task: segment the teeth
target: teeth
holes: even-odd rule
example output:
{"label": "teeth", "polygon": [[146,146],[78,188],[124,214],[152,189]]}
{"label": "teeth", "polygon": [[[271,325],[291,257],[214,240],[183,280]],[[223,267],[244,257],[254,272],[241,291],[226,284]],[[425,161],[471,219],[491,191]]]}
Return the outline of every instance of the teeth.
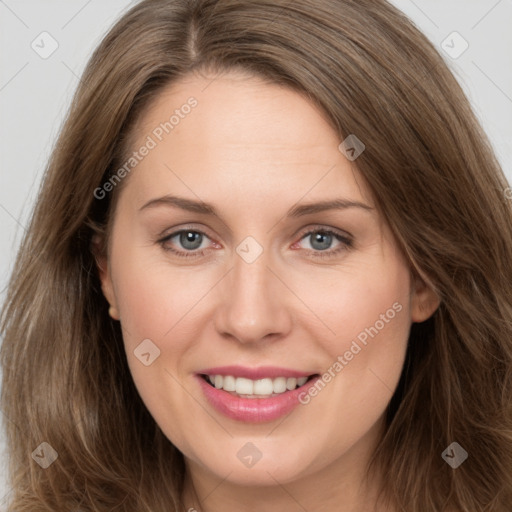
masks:
{"label": "teeth", "polygon": [[251,398],[258,397],[267,397],[276,394],[281,394],[288,390],[293,390],[305,384],[309,377],[292,378],[280,377],[273,379],[269,378],[265,378],[257,380],[253,380],[241,377],[235,378],[234,376],[208,375],[208,379],[215,388],[224,390],[242,396]]}
{"label": "teeth", "polygon": [[299,387],[305,384],[308,378],[306,377],[302,377],[297,379],[297,383]]}
{"label": "teeth", "polygon": [[223,382],[222,386],[225,391],[229,391],[231,392],[236,390],[236,385],[235,378],[232,376],[225,376],[223,380]]}
{"label": "teeth", "polygon": [[272,379],[268,378],[263,379],[254,381],[253,388],[253,392],[249,394],[270,395],[274,392]]}
{"label": "teeth", "polygon": [[288,378],[286,384],[286,386],[288,390],[292,390],[296,388],[297,386],[297,379],[295,378]]}
{"label": "teeth", "polygon": [[287,379],[283,377],[279,377],[273,380],[273,389],[275,393],[282,393],[286,391],[287,389],[286,385]]}
{"label": "teeth", "polygon": [[245,378],[239,378],[235,379],[235,392],[240,395],[244,394],[247,395],[252,395],[253,393],[253,389],[254,385],[253,381]]}

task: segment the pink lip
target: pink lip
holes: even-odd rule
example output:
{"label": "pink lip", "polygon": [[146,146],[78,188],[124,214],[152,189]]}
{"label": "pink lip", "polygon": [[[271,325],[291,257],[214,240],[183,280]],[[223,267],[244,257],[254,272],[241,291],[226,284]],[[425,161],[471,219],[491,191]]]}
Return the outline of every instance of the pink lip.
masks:
{"label": "pink lip", "polygon": [[242,377],[254,380],[266,378],[291,377],[308,377],[316,372],[304,372],[278,367],[263,366],[255,368],[251,368],[233,365],[203,369],[197,372],[198,374],[209,375],[228,375],[236,377]]}
{"label": "pink lip", "polygon": [[[265,398],[241,398],[221,389],[217,389],[205,381],[199,374],[195,376],[208,402],[219,412],[232,419],[249,423],[256,423],[269,422],[282,417],[289,413],[300,404],[299,396],[303,394],[307,394],[309,388],[314,385],[321,376],[318,375],[299,388],[279,394],[278,396]],[[212,372],[219,375],[222,373],[214,372]],[[283,373],[278,374],[284,377]],[[299,376],[308,376],[304,374]]]}

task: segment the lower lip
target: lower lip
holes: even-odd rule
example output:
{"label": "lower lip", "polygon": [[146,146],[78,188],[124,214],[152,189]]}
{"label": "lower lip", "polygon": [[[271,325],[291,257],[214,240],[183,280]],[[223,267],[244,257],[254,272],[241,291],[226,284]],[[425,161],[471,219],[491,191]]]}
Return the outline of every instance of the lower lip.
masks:
{"label": "lower lip", "polygon": [[321,376],[315,376],[304,385],[294,390],[284,392],[277,396],[265,398],[252,398],[252,399],[235,396],[230,393],[212,386],[205,381],[203,377],[196,375],[202,390],[210,404],[219,412],[230,418],[240,421],[251,423],[256,423],[269,422],[280,418],[289,413],[300,404],[299,396],[308,392],[309,387],[313,386]]}

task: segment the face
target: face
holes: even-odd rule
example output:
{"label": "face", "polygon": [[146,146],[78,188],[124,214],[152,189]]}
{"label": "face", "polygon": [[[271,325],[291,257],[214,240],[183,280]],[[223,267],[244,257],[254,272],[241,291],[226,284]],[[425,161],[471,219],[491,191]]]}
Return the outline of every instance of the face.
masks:
{"label": "face", "polygon": [[[233,72],[214,78],[189,76],[160,94],[138,122],[134,147],[141,157],[125,179],[114,216],[109,256],[99,260],[103,291],[112,308],[111,315],[120,320],[130,370],[141,397],[163,432],[184,454],[189,467],[234,483],[255,484],[292,482],[361,457],[379,439],[385,410],[400,377],[411,322],[425,320],[433,311],[431,291],[411,277],[408,266],[354,164],[338,148],[341,141],[320,112],[299,93]],[[336,207],[323,208],[310,205],[336,201]],[[177,109],[171,130],[164,124]]]}

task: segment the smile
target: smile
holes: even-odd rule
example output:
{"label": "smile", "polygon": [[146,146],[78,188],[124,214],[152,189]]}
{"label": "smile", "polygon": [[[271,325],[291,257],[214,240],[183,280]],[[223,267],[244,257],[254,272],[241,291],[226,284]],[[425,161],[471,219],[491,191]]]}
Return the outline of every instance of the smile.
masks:
{"label": "smile", "polygon": [[223,415],[235,420],[250,423],[257,423],[273,421],[289,413],[300,403],[299,395],[306,392],[320,378],[320,374],[309,374],[276,368],[249,369],[238,367],[223,367],[197,373],[196,377],[203,394],[211,407]]}

